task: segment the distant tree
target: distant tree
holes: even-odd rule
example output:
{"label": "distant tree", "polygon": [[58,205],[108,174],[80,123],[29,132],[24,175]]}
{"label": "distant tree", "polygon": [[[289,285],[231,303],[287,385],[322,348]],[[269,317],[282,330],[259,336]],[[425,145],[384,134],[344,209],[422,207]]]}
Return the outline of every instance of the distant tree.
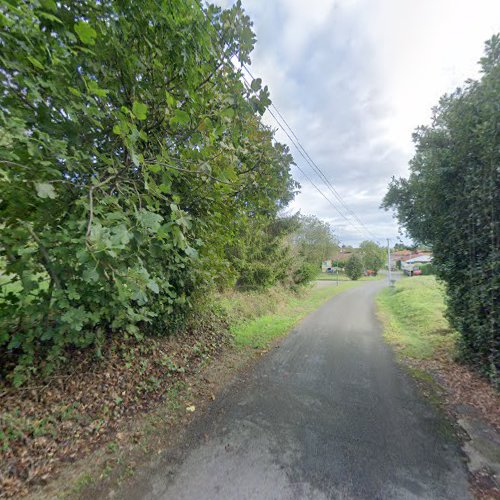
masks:
{"label": "distant tree", "polygon": [[373,271],[377,274],[379,270],[383,268],[386,258],[384,249],[372,241],[364,241],[359,245],[360,251],[360,256],[364,265],[365,269],[369,269]]}
{"label": "distant tree", "polygon": [[358,255],[354,254],[349,257],[346,263],[345,268],[345,272],[348,277],[353,280],[358,280],[363,274],[363,263],[361,259]]}
{"label": "distant tree", "polygon": [[334,254],[338,252],[339,246],[339,242],[328,223],[319,219],[315,216],[309,216],[299,215],[299,224],[292,238],[292,244],[295,248],[299,256],[307,263],[315,266],[319,269],[323,260],[330,258]]}
{"label": "distant tree", "polygon": [[413,250],[415,247],[415,245],[408,245],[401,243],[396,243],[394,246],[393,250],[396,251],[409,250]]}

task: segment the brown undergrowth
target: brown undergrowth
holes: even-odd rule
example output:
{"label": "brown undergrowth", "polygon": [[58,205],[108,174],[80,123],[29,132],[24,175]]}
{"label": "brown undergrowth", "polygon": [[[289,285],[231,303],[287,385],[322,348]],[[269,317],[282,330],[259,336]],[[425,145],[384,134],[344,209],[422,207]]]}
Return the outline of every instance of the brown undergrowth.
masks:
{"label": "brown undergrowth", "polygon": [[150,338],[139,342],[118,340],[110,343],[99,363],[90,352],[74,352],[65,370],[46,380],[33,381],[25,387],[15,389],[6,385],[0,388],[0,498],[20,497],[51,479],[65,463],[76,461],[101,445],[116,439],[124,425],[138,415],[148,413],[170,397],[180,383],[197,370],[209,359],[217,356],[231,340],[226,323],[218,317],[212,317],[172,338]]}
{"label": "brown undergrowth", "polygon": [[92,492],[116,486],[133,474],[137,466],[169,446],[182,434],[191,417],[212,401],[220,388],[247,362],[266,349],[235,346],[235,335],[230,328],[281,311],[294,312],[298,301],[316,304],[326,300],[341,289],[315,290],[306,287],[298,293],[278,287],[263,292],[229,292],[213,297],[209,308],[198,316],[185,331],[167,338],[146,338],[138,342],[116,338],[109,343],[98,362],[91,351],[74,351],[63,369],[48,379],[33,380],[25,386],[16,388],[0,383],[0,498],[15,498],[28,495],[35,498],[93,498]]}

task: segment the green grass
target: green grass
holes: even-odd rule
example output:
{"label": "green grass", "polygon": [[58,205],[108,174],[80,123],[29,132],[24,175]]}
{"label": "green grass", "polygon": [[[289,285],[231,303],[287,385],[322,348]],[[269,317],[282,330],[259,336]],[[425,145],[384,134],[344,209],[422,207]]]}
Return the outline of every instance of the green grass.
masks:
{"label": "green grass", "polygon": [[[234,336],[236,346],[241,348],[250,347],[261,349],[268,347],[272,341],[286,334],[298,322],[330,298],[347,289],[357,285],[354,281],[335,286],[316,288],[311,288],[301,294],[282,294],[280,303],[275,306],[273,311],[248,319],[244,319],[237,322],[231,327],[231,331]],[[267,295],[260,296],[268,306],[272,301]]]}
{"label": "green grass", "polygon": [[444,292],[441,285],[437,282],[434,276],[420,276],[411,278],[405,277],[397,281],[395,288],[387,288],[382,291],[377,298],[378,311],[384,326],[384,336],[388,342],[394,345],[403,356],[416,359],[431,359],[442,354],[454,354],[457,333],[451,330],[447,320],[444,315],[445,311]]}

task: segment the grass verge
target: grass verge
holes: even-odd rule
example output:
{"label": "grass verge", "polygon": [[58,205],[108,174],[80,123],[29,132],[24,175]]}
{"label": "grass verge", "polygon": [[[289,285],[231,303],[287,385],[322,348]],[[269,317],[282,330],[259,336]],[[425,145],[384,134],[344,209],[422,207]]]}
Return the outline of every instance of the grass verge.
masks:
{"label": "grass verge", "polygon": [[[445,310],[444,291],[433,275],[408,278],[404,277],[395,283],[395,287],[385,288],[377,297],[378,314],[384,325],[384,337],[396,350],[410,376],[414,379],[422,394],[439,412],[446,416],[446,409],[444,404],[445,392],[429,369],[428,363],[443,359],[450,361],[455,357],[456,333],[450,329],[444,314]],[[451,419],[441,418],[439,431],[442,436],[451,441],[455,439],[456,431]]]}
{"label": "grass verge", "polygon": [[454,357],[457,333],[451,330],[444,315],[445,310],[444,293],[441,286],[436,280],[434,276],[419,276],[399,280],[393,288],[386,288],[378,295],[377,300],[379,315],[384,325],[384,337],[404,357],[419,360],[430,359],[441,356]]}
{"label": "grass verge", "polygon": [[[477,499],[500,498],[500,486],[495,471],[500,470],[499,454],[492,451],[491,442],[499,441],[500,433],[500,398],[493,386],[467,366],[456,362],[456,346],[458,334],[451,330],[445,317],[445,302],[443,289],[432,275],[400,279],[394,288],[382,290],[377,299],[379,316],[383,323],[385,339],[394,346],[408,372],[416,382],[422,393],[434,406],[446,412],[448,419],[444,419],[441,431],[447,437],[453,438],[457,433],[463,443],[463,450],[468,458],[469,477],[472,495]],[[455,424],[447,425],[446,420]]]}
{"label": "grass verge", "polygon": [[[295,324],[317,308],[327,300],[351,287],[356,286],[356,282],[345,282],[336,286],[332,286],[308,288],[300,293],[293,293],[274,290],[271,296],[267,294],[241,294],[237,297],[228,297],[222,304],[229,316],[234,318],[230,330],[234,337],[235,345],[239,348],[251,347],[255,349],[264,349],[274,340],[286,334]],[[260,314],[255,315],[255,311],[259,310]]]}

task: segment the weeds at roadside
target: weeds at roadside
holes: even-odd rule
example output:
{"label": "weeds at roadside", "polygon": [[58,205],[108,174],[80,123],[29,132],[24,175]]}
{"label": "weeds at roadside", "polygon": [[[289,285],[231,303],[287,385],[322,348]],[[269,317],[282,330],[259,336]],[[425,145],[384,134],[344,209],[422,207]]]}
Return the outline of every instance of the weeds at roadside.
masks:
{"label": "weeds at roadside", "polygon": [[[289,292],[279,289],[263,294],[244,293],[220,298],[219,310],[214,323],[199,322],[203,328],[200,333],[190,332],[172,339],[151,340],[151,345],[120,345],[104,354],[103,360],[95,370],[85,370],[85,357],[74,363],[73,372],[48,384],[37,400],[33,400],[28,389],[17,392],[13,389],[8,394],[6,410],[8,422],[2,421],[3,442],[8,448],[4,453],[3,467],[19,472],[30,468],[30,484],[25,484],[21,474],[10,479],[9,488],[13,496],[23,488],[37,488],[57,474],[62,462],[76,462],[75,471],[83,457],[91,455],[104,457],[92,471],[93,482],[85,474],[76,472],[64,487],[79,492],[97,487],[97,483],[128,477],[134,469],[127,470],[131,447],[146,456],[158,445],[153,442],[159,428],[167,428],[199,411],[199,404],[191,386],[186,381],[203,368],[207,367],[222,350],[233,353],[234,359],[251,359],[256,349],[261,352],[275,339],[285,334],[299,320],[334,295],[357,284],[345,283],[338,287],[305,288],[300,292]],[[129,434],[123,431],[132,417],[141,423],[141,432]],[[232,360],[227,370],[235,370],[241,365]],[[231,341],[227,331],[229,321],[233,324]],[[51,418],[45,421],[35,415],[50,414]],[[32,420],[22,413],[31,407]],[[209,401],[215,398],[211,391],[203,397]],[[198,392],[205,382],[196,381]],[[37,441],[35,434],[42,434],[43,439]],[[48,455],[47,450],[54,449],[55,453]],[[23,462],[22,456],[28,457],[30,461]]]}

